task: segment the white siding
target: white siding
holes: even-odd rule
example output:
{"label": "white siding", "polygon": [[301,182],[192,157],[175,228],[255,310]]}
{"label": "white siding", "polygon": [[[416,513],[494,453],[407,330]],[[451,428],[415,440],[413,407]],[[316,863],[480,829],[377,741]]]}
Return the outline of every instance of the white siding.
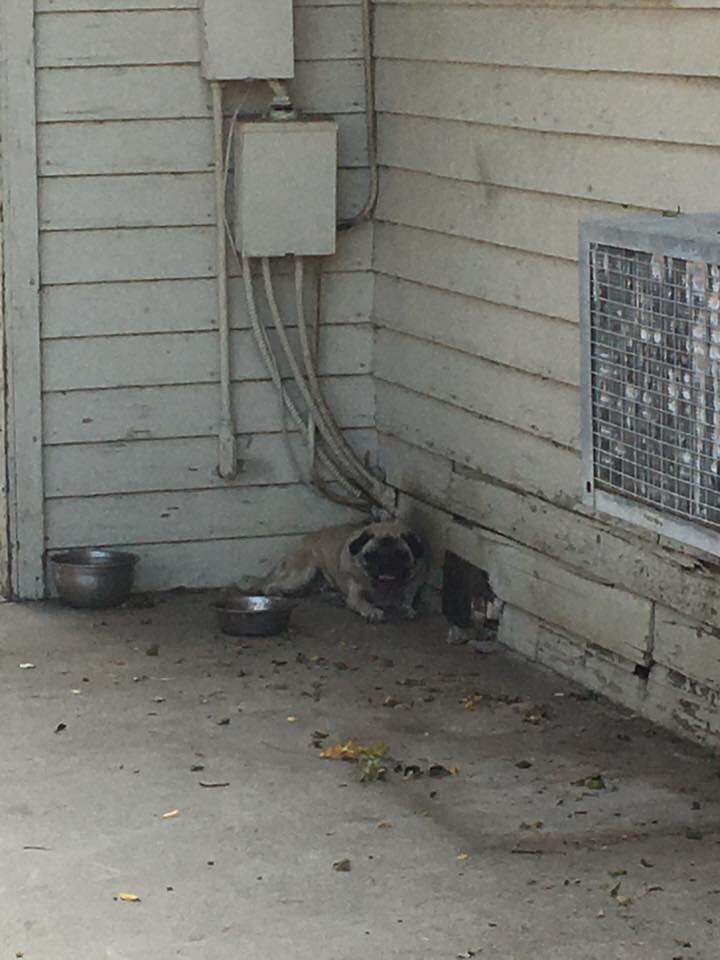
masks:
{"label": "white siding", "polygon": [[[720,131],[708,120],[718,105],[717,4],[551,2],[378,0],[377,10],[378,100],[382,178],[375,241],[375,290],[377,417],[383,458],[390,478],[407,494],[406,508],[424,518],[441,550],[448,547],[488,570],[495,590],[507,603],[502,639],[523,652],[661,721],[703,739],[720,738],[712,708],[720,694],[720,590],[712,564],[640,531],[588,515],[580,505],[577,227],[580,220],[642,210],[700,211],[718,207]],[[651,666],[649,680],[635,674],[635,666]]]}
{"label": "white siding", "polygon": [[[133,546],[142,556],[140,587],[222,584],[264,567],[299,534],[346,515],[312,495],[299,483],[283,437],[278,404],[252,342],[241,281],[229,263],[234,405],[245,469],[234,483],[224,483],[215,473],[218,408],[212,127],[208,85],[200,75],[198,14],[195,0],[36,0],[36,43],[46,548],[99,543]],[[363,205],[367,181],[360,9],[357,2],[335,5],[319,2],[297,2],[297,76],[292,89],[301,109],[336,114],[340,130],[339,213],[345,217]],[[341,236],[337,256],[324,264],[320,290],[323,325],[320,362],[328,393],[352,444],[362,451],[375,451],[370,319],[373,291],[370,227]],[[264,85],[229,84],[224,109],[258,111],[269,102]],[[284,265],[277,279],[278,299],[292,316],[292,276]],[[316,307],[315,265],[308,270],[306,297],[308,312]]]}

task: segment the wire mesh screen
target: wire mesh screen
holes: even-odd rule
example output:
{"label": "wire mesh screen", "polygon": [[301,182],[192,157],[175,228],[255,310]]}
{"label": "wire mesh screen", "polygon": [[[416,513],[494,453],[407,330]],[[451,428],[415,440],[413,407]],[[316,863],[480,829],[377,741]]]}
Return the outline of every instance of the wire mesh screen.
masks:
{"label": "wire mesh screen", "polygon": [[594,478],[597,486],[698,522],[720,527],[720,266],[592,243],[590,247],[591,290],[590,294],[592,421]]}

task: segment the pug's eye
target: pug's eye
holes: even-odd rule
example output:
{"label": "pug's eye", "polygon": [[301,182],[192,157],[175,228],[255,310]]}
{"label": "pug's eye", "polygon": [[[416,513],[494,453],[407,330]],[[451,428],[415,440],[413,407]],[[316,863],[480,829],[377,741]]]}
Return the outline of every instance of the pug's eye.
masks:
{"label": "pug's eye", "polygon": [[413,555],[416,560],[420,559],[424,553],[424,548],[422,540],[415,533],[406,533],[402,535],[404,540],[410,549]]}
{"label": "pug's eye", "polygon": [[351,555],[356,556],[371,539],[372,541],[372,535],[367,531],[363,531],[355,540],[351,541],[348,547]]}

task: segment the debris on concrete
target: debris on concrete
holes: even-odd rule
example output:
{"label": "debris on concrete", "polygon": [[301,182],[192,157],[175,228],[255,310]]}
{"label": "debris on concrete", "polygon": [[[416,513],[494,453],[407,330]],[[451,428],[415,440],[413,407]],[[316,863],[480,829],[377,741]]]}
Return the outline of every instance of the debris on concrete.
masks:
{"label": "debris on concrete", "polygon": [[[349,612],[303,603],[296,609],[289,637],[236,642],[216,633],[209,599],[188,594],[165,603],[153,618],[152,634],[140,632],[142,615],[128,607],[104,614],[102,636],[92,616],[50,606],[3,607],[14,649],[38,666],[30,694],[18,671],[18,655],[0,645],[0,727],[3,731],[3,781],[13,789],[0,794],[0,847],[3,851],[3,937],[31,957],[94,956],[99,939],[119,956],[203,953],[218,960],[275,955],[279,943],[292,943],[293,960],[314,960],[321,929],[324,954],[340,957],[382,956],[432,960],[474,957],[575,959],[577,944],[588,957],[714,960],[718,897],[717,860],[720,814],[715,765],[703,751],[624,713],[506,652],[480,663],[470,650],[445,646],[443,621],[430,616],[418,622],[369,628]],[[173,677],[147,676],[145,654],[150,639],[167,658]],[[114,890],[136,890],[141,909],[122,915],[112,908]],[[62,710],[73,739],[47,743]],[[69,695],[80,677],[92,677],[92,696]],[[83,927],[67,921],[68,904],[83,904]],[[182,813],[176,828],[161,825],[162,811]],[[362,889],[352,879],[332,881],[334,873],[353,872]],[[169,704],[147,719],[148,702]],[[382,706],[388,696],[413,708]],[[40,863],[28,863],[34,849],[44,853]],[[652,734],[652,750],[637,749]]]}

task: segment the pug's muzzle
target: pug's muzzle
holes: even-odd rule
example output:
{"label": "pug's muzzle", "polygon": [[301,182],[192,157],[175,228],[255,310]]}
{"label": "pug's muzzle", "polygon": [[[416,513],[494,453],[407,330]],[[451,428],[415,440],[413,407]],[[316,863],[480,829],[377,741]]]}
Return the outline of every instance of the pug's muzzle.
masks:
{"label": "pug's muzzle", "polygon": [[360,536],[349,544],[350,553],[362,569],[369,582],[368,598],[370,602],[383,609],[405,607],[408,602],[408,590],[417,584],[418,565],[425,552],[421,541],[414,533],[406,533],[398,537],[389,535],[374,537],[365,530]]}

